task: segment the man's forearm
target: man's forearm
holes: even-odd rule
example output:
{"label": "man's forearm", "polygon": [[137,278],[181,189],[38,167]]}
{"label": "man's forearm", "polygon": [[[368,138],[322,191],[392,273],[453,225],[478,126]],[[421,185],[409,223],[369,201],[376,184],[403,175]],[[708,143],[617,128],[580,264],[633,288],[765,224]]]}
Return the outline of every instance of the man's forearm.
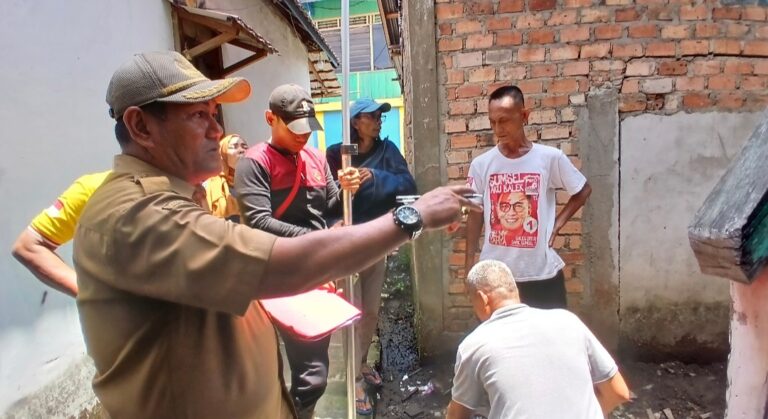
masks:
{"label": "man's forearm", "polygon": [[606,416],[618,406],[626,402],[630,401],[630,392],[626,383],[621,374],[618,371],[612,378],[608,380],[595,385],[595,393],[602,410]]}
{"label": "man's forearm", "polygon": [[449,404],[446,415],[446,419],[470,419],[472,412],[472,410],[452,400]]}
{"label": "man's forearm", "polygon": [[24,230],[13,246],[12,255],[20,262],[42,282],[51,287],[57,290],[73,297],[77,296],[78,290],[75,271],[62,260],[53,250],[42,243],[42,240],[29,230]]}
{"label": "man's forearm", "polygon": [[379,260],[384,255],[407,241],[409,236],[392,222],[392,215],[388,214],[364,224],[325,230],[315,231],[297,238],[281,238],[276,241],[265,273],[267,280],[263,282],[259,298],[266,298],[306,291],[326,282],[359,272]]}

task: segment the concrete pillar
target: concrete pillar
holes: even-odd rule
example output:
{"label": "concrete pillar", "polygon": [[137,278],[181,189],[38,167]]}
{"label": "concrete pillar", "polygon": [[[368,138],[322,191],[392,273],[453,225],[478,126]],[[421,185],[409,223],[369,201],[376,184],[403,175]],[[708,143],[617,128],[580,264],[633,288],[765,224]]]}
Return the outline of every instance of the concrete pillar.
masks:
{"label": "concrete pillar", "polygon": [[587,97],[586,107],[581,109],[577,120],[579,153],[582,161],[582,170],[594,190],[584,210],[583,223],[585,253],[588,257],[585,266],[585,292],[583,305],[586,309],[582,316],[596,335],[609,350],[615,350],[618,345],[619,317],[619,260],[618,255],[619,217],[619,132],[618,93],[615,88],[607,88],[590,93]]}

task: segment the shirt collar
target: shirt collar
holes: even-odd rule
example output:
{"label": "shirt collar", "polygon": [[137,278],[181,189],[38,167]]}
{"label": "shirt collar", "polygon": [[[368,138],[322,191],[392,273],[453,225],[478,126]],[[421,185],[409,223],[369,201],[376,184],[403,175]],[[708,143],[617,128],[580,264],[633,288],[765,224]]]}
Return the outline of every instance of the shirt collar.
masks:
{"label": "shirt collar", "polygon": [[192,198],[195,191],[195,187],[187,182],[172,175],[168,174],[147,162],[133,156],[123,154],[119,154],[114,157],[113,170],[116,173],[121,173],[135,175],[142,177],[154,177],[159,176],[167,178],[172,190],[188,198]]}
{"label": "shirt collar", "polygon": [[518,303],[502,307],[494,311],[489,320],[493,320],[498,318],[507,317],[521,312],[528,308],[528,306],[522,303]]}

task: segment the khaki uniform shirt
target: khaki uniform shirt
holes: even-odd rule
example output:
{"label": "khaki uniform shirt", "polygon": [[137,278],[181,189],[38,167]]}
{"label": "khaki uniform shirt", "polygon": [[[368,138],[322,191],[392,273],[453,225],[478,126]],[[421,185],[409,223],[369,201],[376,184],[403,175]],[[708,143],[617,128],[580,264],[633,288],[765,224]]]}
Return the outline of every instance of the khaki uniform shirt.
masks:
{"label": "khaki uniform shirt", "polygon": [[114,171],[90,199],[79,222],[74,243],[74,260],[79,283],[78,308],[88,352],[95,362],[97,372],[93,382],[94,391],[112,418],[294,418],[293,407],[283,385],[275,330],[257,301],[265,267],[276,236],[220,219],[206,212],[192,200],[194,187],[134,157],[120,155],[115,158]]}

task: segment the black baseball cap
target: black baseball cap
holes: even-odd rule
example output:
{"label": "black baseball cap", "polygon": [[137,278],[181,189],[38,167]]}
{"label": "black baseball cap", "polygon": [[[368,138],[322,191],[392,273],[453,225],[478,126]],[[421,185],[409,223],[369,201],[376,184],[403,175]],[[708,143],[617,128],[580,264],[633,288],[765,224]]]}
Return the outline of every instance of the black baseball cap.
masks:
{"label": "black baseball cap", "polygon": [[270,95],[269,100],[269,109],[276,115],[285,122],[288,128],[296,134],[305,134],[314,131],[322,131],[323,129],[315,115],[314,103],[309,93],[305,89],[298,85],[294,84],[284,84],[274,89]]}

